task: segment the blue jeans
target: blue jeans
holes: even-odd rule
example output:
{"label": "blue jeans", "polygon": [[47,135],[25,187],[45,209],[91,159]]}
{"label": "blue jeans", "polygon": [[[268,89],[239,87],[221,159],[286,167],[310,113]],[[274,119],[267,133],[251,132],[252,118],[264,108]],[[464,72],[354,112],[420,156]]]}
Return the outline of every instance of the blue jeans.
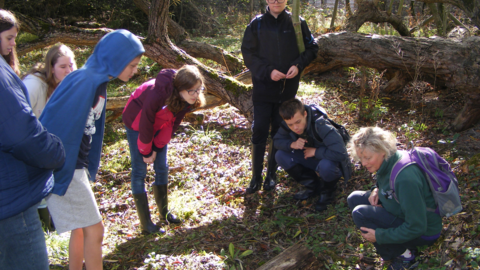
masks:
{"label": "blue jeans", "polygon": [[[369,203],[368,199],[371,193],[370,191],[354,191],[348,196],[347,200],[349,208],[352,210],[352,216],[357,228],[364,227],[372,229],[382,228],[384,229],[400,227],[405,221],[391,214],[386,210],[383,207],[373,206]],[[376,248],[378,254],[385,260],[390,260],[401,255],[407,249],[413,250],[418,246],[433,245],[440,235],[431,237],[422,236],[404,243],[398,244],[383,244],[381,245],[377,242],[373,244]]]}
{"label": "blue jeans", "polygon": [[[145,179],[147,172],[147,164],[143,161],[143,157],[138,150],[137,139],[138,141],[139,132],[125,127],[129,144],[131,160],[132,171],[131,172],[131,182],[132,194],[140,194],[146,192],[145,187]],[[157,152],[156,158],[153,164],[155,172],[155,185],[168,185],[168,169],[169,169],[167,161],[167,145]]]}
{"label": "blue jeans", "polygon": [[302,150],[298,150],[288,151],[278,150],[275,156],[277,162],[283,169],[287,170],[293,167],[298,164],[302,165],[306,168],[316,171],[322,179],[326,182],[330,182],[338,180],[342,175],[340,168],[340,164],[341,163],[325,159],[320,160],[313,157],[305,159],[304,157],[304,153]]}
{"label": "blue jeans", "polygon": [[37,210],[38,204],[35,205],[20,213],[12,217],[0,221],[0,269],[6,269],[19,270],[23,269],[42,270],[49,269],[48,257],[44,234],[38,214]]}

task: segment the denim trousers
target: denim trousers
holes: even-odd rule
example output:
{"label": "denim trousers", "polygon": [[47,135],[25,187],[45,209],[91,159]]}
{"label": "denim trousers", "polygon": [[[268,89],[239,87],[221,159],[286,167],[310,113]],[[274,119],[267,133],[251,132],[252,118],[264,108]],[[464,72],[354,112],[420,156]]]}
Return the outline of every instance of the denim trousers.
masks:
{"label": "denim trousers", "polygon": [[254,115],[253,113],[252,134],[252,140],[251,138],[253,144],[266,144],[269,134],[269,129],[272,140],[278,130],[280,126],[280,124],[283,120],[279,114],[279,108],[282,103],[266,102],[258,102],[253,101],[253,106]]}
{"label": "denim trousers", "polygon": [[[132,194],[140,194],[146,192],[145,187],[145,179],[147,172],[147,164],[143,161],[143,157],[138,150],[137,139],[138,141],[139,132],[126,127],[127,139],[129,144],[131,160],[132,171],[131,172],[131,182]],[[169,169],[167,161],[167,145],[157,152],[156,158],[153,164],[155,172],[155,185],[168,185],[168,169]]]}
{"label": "denim trousers", "polygon": [[326,182],[331,182],[339,179],[342,175],[340,168],[340,164],[341,163],[325,159],[320,160],[313,157],[305,159],[303,150],[296,150],[288,151],[278,150],[276,153],[275,158],[278,164],[285,170],[287,170],[299,164],[303,166],[308,169],[316,171],[322,179]]}
{"label": "denim trousers", "polygon": [[[349,208],[352,210],[352,216],[357,228],[364,227],[372,229],[382,228],[383,229],[394,228],[398,227],[404,223],[405,221],[391,214],[386,210],[383,207],[373,206],[369,203],[368,199],[371,193],[370,191],[354,191],[348,196],[347,200]],[[438,237],[433,239],[422,236],[400,244],[383,244],[373,243],[379,255],[385,260],[390,260],[403,254],[406,249],[414,250],[419,246],[429,246],[434,244]]]}
{"label": "denim trousers", "polygon": [[0,269],[19,270],[27,269],[36,270],[42,270],[49,269],[49,264],[46,244],[44,234],[37,210],[39,204],[35,204],[26,210],[14,216],[0,221]]}

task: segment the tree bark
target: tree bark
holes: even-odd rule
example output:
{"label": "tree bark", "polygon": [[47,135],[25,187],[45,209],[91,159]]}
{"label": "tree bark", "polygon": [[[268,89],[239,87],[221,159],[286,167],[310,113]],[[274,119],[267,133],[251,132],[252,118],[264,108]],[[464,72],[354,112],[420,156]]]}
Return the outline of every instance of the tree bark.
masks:
{"label": "tree bark", "polygon": [[[122,113],[125,106],[131,96],[124,96],[120,97],[109,97],[107,101],[106,108],[107,111],[113,111],[106,119],[107,123],[113,121],[119,117]],[[209,109],[225,104],[226,102],[220,98],[212,95],[206,95],[206,104],[193,110],[192,112],[200,110]]]}
{"label": "tree bark", "polygon": [[[304,73],[311,72],[319,73],[343,67],[362,66],[370,67],[382,71],[386,69],[392,79],[387,85],[384,91],[393,91],[403,88],[408,82],[418,78],[437,86],[443,86],[460,91],[465,94],[468,102],[454,123],[454,130],[463,130],[479,120],[480,113],[474,109],[479,102],[478,97],[480,81],[480,67],[477,63],[480,58],[480,37],[465,38],[463,42],[453,41],[442,38],[420,38],[368,35],[346,32],[323,35],[317,38],[320,49],[316,60],[305,69]],[[205,66],[173,44],[167,35],[168,7],[168,0],[156,0],[151,3],[150,14],[150,21],[148,38],[143,40],[146,51],[145,55],[165,68],[179,68],[185,64],[192,64],[198,66],[205,78],[205,82],[208,93],[213,95],[237,108],[250,120],[252,119],[251,87],[223,74]],[[65,43],[94,45],[104,34],[113,30],[104,28],[100,29],[82,29],[77,31],[75,27],[61,28],[45,21],[39,21],[44,27],[26,22],[24,29],[35,31],[42,41],[41,47],[60,41]],[[32,44],[17,47],[19,55],[32,48]]]}
{"label": "tree bark", "polygon": [[434,19],[436,27],[437,27],[437,35],[440,36],[445,37],[445,32],[443,26],[444,24],[437,8],[437,4],[433,3],[426,4],[430,10],[430,12],[432,15]]}
{"label": "tree bark", "polygon": [[[231,54],[219,47],[208,44],[190,40],[189,36],[185,29],[168,16],[167,15],[168,23],[168,35],[175,41],[176,45],[187,53],[194,57],[198,57],[212,60],[225,67],[232,72],[236,72],[241,71],[244,67],[243,62],[237,57]],[[150,6],[150,2],[147,0],[133,0],[135,5],[143,11],[144,13],[149,14]]]}
{"label": "tree bark", "polygon": [[479,119],[478,115],[480,115],[480,93],[471,93],[467,95],[466,102],[462,110],[453,122],[452,125],[453,129],[457,131],[461,131],[466,129],[472,126],[477,123]]}
{"label": "tree bark", "polygon": [[168,15],[168,6],[169,0],[153,0],[151,4],[149,17],[155,19],[150,19],[150,23],[148,33],[148,37],[144,45],[146,51],[145,55],[165,68],[173,68],[177,69],[186,64],[192,64],[197,66],[204,75],[206,88],[209,93],[214,95],[234,106],[251,121],[253,118],[251,95],[251,91],[252,87],[241,83],[235,80],[205,66],[198,61],[182,51],[173,44],[168,37],[165,23]]}
{"label": "tree bark", "polygon": [[386,22],[390,23],[398,32],[402,36],[411,36],[411,35],[407,27],[403,22],[402,17],[394,14],[388,14],[387,12],[379,10],[375,0],[358,0],[358,8],[354,15],[348,18],[345,30],[351,32],[357,32],[364,23],[367,22],[379,23]]}
{"label": "tree bark", "polygon": [[296,269],[309,270],[313,270],[322,269],[320,263],[309,249],[299,243],[298,243],[287,249],[263,265],[256,270],[292,270]]}
{"label": "tree bark", "polygon": [[42,19],[29,17],[19,13],[15,13],[15,15],[21,24],[21,30],[35,35],[39,37],[38,39],[32,42],[19,44],[17,47],[17,53],[21,56],[31,51],[49,46],[59,42],[70,44],[94,46],[103,36],[114,30],[107,28],[91,28],[93,29],[75,27],[75,26],[58,27],[52,22]]}
{"label": "tree bark", "polygon": [[480,75],[480,66],[475,59],[480,59],[480,37],[475,36],[464,39],[462,43],[442,38],[418,38],[372,35],[366,35],[346,32],[323,35],[316,39],[320,48],[316,60],[306,68],[306,72],[320,73],[341,67],[364,66],[382,71],[386,69],[397,75],[394,81],[387,85],[386,92],[401,89],[409,82],[417,78],[437,86],[441,86],[460,91],[466,95],[467,100],[471,101],[472,105],[467,105],[457,118],[453,126],[455,130],[463,130],[480,120],[480,115],[477,111],[472,109],[474,104],[478,105],[480,101],[476,96],[480,91]]}
{"label": "tree bark", "polygon": [[334,28],[335,22],[337,14],[337,11],[339,0],[335,0],[334,9],[332,14],[331,25],[330,23],[330,28],[333,32]]}
{"label": "tree bark", "polygon": [[295,32],[297,44],[299,51],[300,54],[304,52],[305,50],[305,45],[303,41],[303,36],[301,27],[300,16],[299,18],[300,10],[300,0],[293,0],[292,20]]}

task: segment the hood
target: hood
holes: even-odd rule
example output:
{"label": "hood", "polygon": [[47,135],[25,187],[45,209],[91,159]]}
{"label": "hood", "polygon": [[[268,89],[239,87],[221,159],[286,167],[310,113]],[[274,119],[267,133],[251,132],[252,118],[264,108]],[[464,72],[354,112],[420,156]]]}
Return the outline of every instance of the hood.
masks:
{"label": "hood", "polygon": [[[142,44],[136,36],[126,30],[116,30],[104,36],[98,43],[84,66],[66,76],[53,93],[39,119],[50,133],[57,135],[62,140],[66,154],[66,161],[64,167],[55,172],[55,185],[52,193],[63,196],[67,189],[73,176],[86,121],[92,107],[97,89],[112,79],[117,77],[134,58],[145,52]],[[100,120],[95,122],[96,132],[92,141],[92,148],[89,153],[89,169],[90,175],[94,180],[98,168],[103,138],[103,132],[105,116],[105,106]]]}
{"label": "hood", "polygon": [[136,57],[145,52],[142,44],[136,36],[127,30],[120,29],[107,34],[100,40],[95,48],[93,54],[88,59],[82,69],[87,69],[96,70],[94,71],[114,78],[118,77],[125,67]]}

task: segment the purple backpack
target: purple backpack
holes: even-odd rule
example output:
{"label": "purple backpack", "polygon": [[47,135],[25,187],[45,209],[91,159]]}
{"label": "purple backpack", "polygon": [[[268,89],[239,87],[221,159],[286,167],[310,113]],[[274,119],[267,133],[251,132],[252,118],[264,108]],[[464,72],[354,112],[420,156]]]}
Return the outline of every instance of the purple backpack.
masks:
{"label": "purple backpack", "polygon": [[426,147],[412,147],[411,151],[402,151],[402,158],[398,160],[394,166],[393,166],[390,178],[390,188],[392,189],[394,198],[398,203],[398,199],[394,190],[396,178],[401,171],[409,165],[416,164],[423,172],[428,182],[438,208],[434,209],[427,208],[428,211],[434,212],[442,216],[449,217],[460,212],[462,209],[458,187],[458,182],[447,161],[437,154],[433,149]]}

